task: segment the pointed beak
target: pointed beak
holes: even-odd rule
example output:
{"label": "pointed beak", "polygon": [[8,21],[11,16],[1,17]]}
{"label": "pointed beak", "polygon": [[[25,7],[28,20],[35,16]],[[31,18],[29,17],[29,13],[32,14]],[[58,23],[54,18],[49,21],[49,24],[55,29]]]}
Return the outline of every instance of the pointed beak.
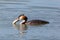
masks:
{"label": "pointed beak", "polygon": [[19,19],[17,18],[11,23],[16,24],[17,21],[18,23]]}

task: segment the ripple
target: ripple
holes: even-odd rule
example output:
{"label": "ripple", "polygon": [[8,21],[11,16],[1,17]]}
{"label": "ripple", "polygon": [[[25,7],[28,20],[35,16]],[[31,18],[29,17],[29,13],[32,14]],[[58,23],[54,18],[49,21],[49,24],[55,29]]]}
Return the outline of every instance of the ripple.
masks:
{"label": "ripple", "polygon": [[45,7],[41,6],[31,6],[29,7],[33,8],[37,9],[35,8],[40,9],[53,9],[60,10],[60,8],[54,7],[47,7],[43,6]]}
{"label": "ripple", "polygon": [[8,1],[9,0],[5,1],[0,1],[0,4],[15,4],[20,5],[24,5],[28,2],[26,1],[16,1],[18,0],[14,1],[16,0],[12,1],[14,0],[10,1],[12,0]]}
{"label": "ripple", "polygon": [[1,10],[6,11],[10,11],[15,12],[25,10],[25,9],[28,10],[30,8],[4,8],[0,9]]}
{"label": "ripple", "polygon": [[13,2],[11,1],[16,2],[30,2],[27,0],[0,0],[1,1],[10,1]]}

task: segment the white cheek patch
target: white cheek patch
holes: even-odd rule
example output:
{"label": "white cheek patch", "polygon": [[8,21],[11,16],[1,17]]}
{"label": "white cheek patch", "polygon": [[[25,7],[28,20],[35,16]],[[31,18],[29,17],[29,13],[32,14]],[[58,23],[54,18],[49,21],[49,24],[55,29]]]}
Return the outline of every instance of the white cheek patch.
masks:
{"label": "white cheek patch", "polygon": [[25,20],[21,20],[20,24],[23,24],[21,23],[25,22]]}

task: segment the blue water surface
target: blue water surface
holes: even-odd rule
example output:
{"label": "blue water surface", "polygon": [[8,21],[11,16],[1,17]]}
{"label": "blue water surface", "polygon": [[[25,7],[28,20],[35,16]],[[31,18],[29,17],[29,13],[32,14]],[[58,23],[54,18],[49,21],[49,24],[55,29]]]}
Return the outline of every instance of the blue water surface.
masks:
{"label": "blue water surface", "polygon": [[[58,0],[0,0],[0,40],[60,40],[60,1]],[[24,25],[22,26],[27,26],[25,27],[19,27],[22,25],[17,24],[19,25],[14,25],[12,24],[13,20],[19,16],[21,14],[25,14],[28,18],[28,20],[35,19],[39,19],[49,21],[50,23],[45,25],[37,26]]]}

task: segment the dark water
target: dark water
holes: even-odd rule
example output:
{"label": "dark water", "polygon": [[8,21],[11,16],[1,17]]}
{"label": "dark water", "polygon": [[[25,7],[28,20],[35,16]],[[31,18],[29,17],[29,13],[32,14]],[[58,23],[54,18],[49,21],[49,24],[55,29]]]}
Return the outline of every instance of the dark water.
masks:
{"label": "dark water", "polygon": [[[58,0],[0,0],[0,40],[60,40],[60,1]],[[23,13],[30,19],[28,20],[35,19],[40,19],[45,20],[50,22],[50,23],[45,25],[39,26],[34,26],[22,25],[25,26],[27,27],[20,27],[21,25],[12,25],[13,20],[18,17],[18,15],[22,14]],[[23,29],[20,29],[21,28]]]}

